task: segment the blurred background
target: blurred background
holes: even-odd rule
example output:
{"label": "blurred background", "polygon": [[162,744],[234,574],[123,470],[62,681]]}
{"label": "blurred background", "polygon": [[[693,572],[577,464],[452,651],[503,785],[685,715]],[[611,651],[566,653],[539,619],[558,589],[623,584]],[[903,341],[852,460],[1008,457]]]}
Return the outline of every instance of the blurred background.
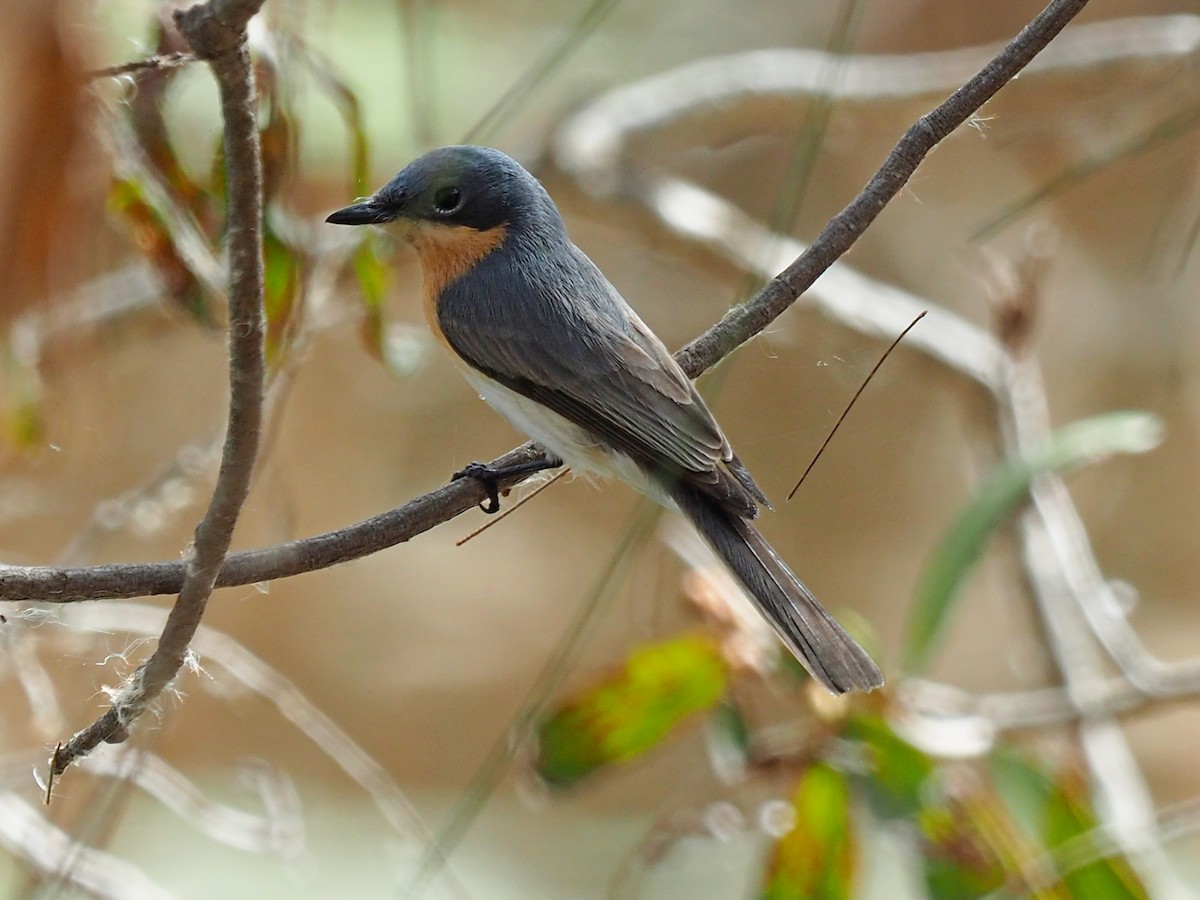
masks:
{"label": "blurred background", "polygon": [[[122,749],[65,775],[47,812],[34,776],[55,744],[94,719],[112,688],[149,652],[171,598],[6,610],[0,666],[5,685],[1,882],[3,896],[399,896],[419,871],[432,897],[756,897],[781,856],[777,815],[804,766],[779,760],[722,771],[713,717],[682,717],[650,751],[556,791],[535,775],[529,704],[555,705],[618,673],[631,649],[705,627],[681,558],[627,487],[563,480],[495,527],[458,546],[485,518],[475,511],[388,551],[332,569],[214,595],[196,664]],[[269,1],[253,32],[269,171],[273,374],[269,435],[234,548],[261,547],[346,526],[431,490],[470,460],[488,460],[523,440],[473,394],[425,333],[415,256],[388,234],[351,235],[321,223],[327,212],[373,190],[424,149],[468,140],[504,148],[543,178],[576,240],[671,349],[684,345],[759,286],[758,276],[662,224],[631,176],[612,192],[565,164],[562,134],[605,93],[693,62],[769,47],[909,57],[1006,41],[1041,9],[1036,1],[522,3]],[[0,9],[0,86],[0,325],[0,560],[16,566],[178,559],[208,499],[227,401],[220,281],[219,113],[210,74],[195,62],[152,77],[88,77],[94,70],[182,47],[157,3],[11,0]],[[1155,27],[1180,43],[1022,76],[937,149],[844,261],[860,273],[990,332],[997,304],[1025,301],[1035,322],[1025,351],[1039,368],[1054,426],[1117,409],[1149,410],[1163,419],[1166,438],[1156,451],[1084,467],[1069,483],[1102,573],[1132,587],[1132,624],[1151,652],[1168,661],[1194,653],[1200,422],[1198,102],[1196,4],[1182,0],[1096,0],[1068,30],[1131,16],[1178,16]],[[903,344],[888,360],[792,503],[783,500],[887,343],[801,302],[704,381],[719,421],[775,506],[760,527],[816,594],[867,641],[895,685],[919,574],[1003,451],[992,400],[975,382]],[[818,91],[763,96],[749,90],[654,120],[654,103],[622,149],[620,175],[669,172],[714,192],[757,221],[806,241],[856,194],[909,125],[954,89],[948,86],[821,101]],[[1001,528],[965,588],[925,676],[967,692],[1025,691],[1056,684],[1011,529]],[[1156,809],[1200,796],[1198,705],[1185,699],[1121,719],[1121,731]],[[812,736],[844,717],[776,673],[739,686],[738,716],[766,729],[796,728],[794,758],[838,758]],[[856,848],[848,896],[925,896],[935,889],[901,828]],[[1067,727],[1021,732],[1012,744],[1086,771]],[[1187,897],[1187,833],[1168,846],[1175,867],[1156,883]],[[105,855],[57,856],[68,834]],[[886,718],[892,696],[868,701]]]}

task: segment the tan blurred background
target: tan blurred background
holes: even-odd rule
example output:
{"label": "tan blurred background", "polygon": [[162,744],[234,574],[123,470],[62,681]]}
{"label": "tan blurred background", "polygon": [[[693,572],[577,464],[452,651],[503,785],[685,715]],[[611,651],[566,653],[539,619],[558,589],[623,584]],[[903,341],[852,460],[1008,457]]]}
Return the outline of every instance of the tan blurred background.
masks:
{"label": "tan blurred background", "polygon": [[[1053,247],[1041,284],[1036,344],[1056,425],[1118,407],[1153,410],[1167,421],[1168,441],[1153,455],[1104,463],[1071,481],[1104,570],[1141,592],[1134,620],[1151,649],[1170,659],[1194,653],[1198,494],[1197,167],[1200,138],[1193,127],[1105,167],[981,245],[969,236],[998,211],[1078,161],[1109,152],[1200,100],[1195,61],[1018,80],[985,109],[986,128],[961,131],[941,146],[848,258],[857,269],[986,324],[989,258],[1019,258],[1031,240]],[[290,680],[392,776],[432,827],[460,796],[607,564],[638,500],[625,487],[558,484],[516,515],[460,548],[454,543],[484,519],[476,512],[364,561],[270,585],[219,592],[205,619]],[[875,381],[794,502],[781,501],[883,347],[797,307],[732,360],[714,411],[777,508],[762,529],[834,612],[855,609],[875,628],[890,670],[919,568],[996,452],[990,408],[970,386],[922,357],[899,350]],[[225,398],[222,337],[154,304],[100,326],[74,325],[52,334],[41,360],[43,435],[32,450],[0,446],[0,559],[10,564],[176,559],[204,505],[206,480],[186,478],[115,531],[81,531],[114,511],[106,502],[143,486],[188,447],[204,447],[220,434]],[[235,544],[253,548],[350,524],[433,488],[471,459],[490,459],[520,440],[421,338],[418,275],[408,250],[399,249],[388,318],[414,325],[409,377],[396,377],[363,350],[350,279],[297,366]],[[79,90],[80,72],[147,53],[150,5],[20,1],[1,8],[0,117],[0,322],[53,314],[54,303],[133,258],[126,237],[104,214],[111,142],[98,110],[121,103],[112,87]],[[106,820],[116,849],[181,896],[395,896],[396,871],[411,852],[381,821],[369,797],[270,706],[201,658],[208,674],[190,675],[141,742],[229,803],[247,805],[235,769],[246,759],[267,759],[295,779],[306,814],[307,850],[287,864],[219,847],[143,798]],[[534,59],[565,35],[580,9],[565,3],[271,3],[268,11],[341,69],[363,103],[376,186],[428,145],[457,142]],[[566,796],[547,799],[523,776],[507,778],[450,865],[473,897],[597,897],[654,821],[709,800],[702,734],[693,732],[667,749]],[[487,139],[534,165],[560,117],[602,90],[695,58],[765,46],[825,46],[835,4],[668,0],[620,4],[578,51]],[[561,174],[541,169],[574,237],[671,348],[698,334],[746,291],[747,276],[664,233],[632,205],[588,200]],[[977,576],[932,674],[970,689],[1029,687],[1047,679],[1009,543],[1003,539]],[[662,136],[675,167],[767,218],[804,111],[787,120],[729,126],[744,137],[706,145],[704,123]],[[1000,41],[1017,32],[1041,3],[916,1],[863,4],[855,52],[908,53]],[[940,97],[845,106],[835,111],[795,234],[808,238],[859,189],[906,126]],[[589,641],[570,684],[612,663],[630,643],[668,634],[689,621],[677,595],[678,563],[654,540]],[[37,634],[38,652],[66,713],[60,736],[90,722],[109,686],[148,650],[123,632],[73,642],[52,622]],[[1197,706],[1187,703],[1137,718],[1129,730],[1158,800],[1168,802],[1199,794]],[[327,102],[305,100],[301,166],[288,181],[290,209],[312,220],[347,200],[346,137]],[[183,77],[171,122],[204,167],[217,128],[207,74],[196,66]],[[15,686],[2,729],[10,753],[50,745]],[[1080,21],[1199,10],[1193,2],[1096,0]],[[736,847],[697,876],[719,897],[745,872],[748,850]],[[414,21],[427,82],[414,85],[403,54]],[[71,775],[59,790],[81,808],[91,788]],[[11,859],[0,866],[14,893],[25,883]],[[414,116],[413,90],[428,98]]]}

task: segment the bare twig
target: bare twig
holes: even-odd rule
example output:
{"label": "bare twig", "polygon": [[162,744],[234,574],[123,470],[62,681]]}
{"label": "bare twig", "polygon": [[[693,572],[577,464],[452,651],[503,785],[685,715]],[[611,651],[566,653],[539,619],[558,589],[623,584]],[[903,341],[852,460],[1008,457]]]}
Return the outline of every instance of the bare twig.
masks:
{"label": "bare twig", "polygon": [[[128,782],[191,828],[216,842],[251,853],[269,854],[291,860],[305,848],[304,820],[296,787],[286,774],[262,761],[249,760],[239,766],[238,779],[254,797],[262,811],[250,812],[215,798],[160,756],[124,744],[98,752],[79,762],[80,769],[95,777]],[[30,753],[17,753],[0,758],[0,786],[26,785],[34,759]],[[73,878],[77,873],[72,866],[54,872],[56,877]]]}
{"label": "bare twig", "polygon": [[244,28],[261,5],[261,0],[212,0],[176,13],[176,23],[198,56],[209,63],[220,88],[228,184],[230,401],[229,418],[221,464],[210,505],[197,528],[178,597],[154,651],[117,694],[108,711],[54,752],[51,779],[102,742],[119,743],[128,737],[130,725],[176,676],[184,661],[228,549],[238,516],[248,491],[257,454],[263,402],[264,356],[261,157],[256,120],[254,81]]}
{"label": "bare twig", "polygon": [[197,56],[191,53],[183,52],[177,52],[156,55],[141,60],[137,60],[89,71],[83,76],[89,81],[98,79],[152,71],[158,72],[182,66],[197,61]]}
{"label": "bare twig", "polygon": [[717,325],[679,351],[676,358],[693,378],[775,320],[836,260],[850,248],[909,179],[932,148],[961,125],[1006,84],[1086,6],[1088,0],[1054,0],[1012,40],[998,55],[945,101],[910,127],[869,182],[848,206],[828,222],[805,252],[749,301],[730,310]]}
{"label": "bare twig", "polygon": [[[361,558],[412,538],[474,507],[486,497],[483,489],[472,479],[460,479],[389,511],[342,529],[263,549],[229,554],[217,580],[217,587],[251,584],[323,569],[344,562]],[[183,583],[184,565],[178,561],[143,564],[115,564],[90,567],[0,567],[0,600],[33,600],[64,602],[178,593]],[[534,444],[527,444],[493,461],[492,466],[514,465],[541,457],[541,452]]]}
{"label": "bare twig", "polygon": [[[1025,567],[1052,659],[1061,676],[1067,696],[1080,713],[1077,729],[1079,743],[1098,792],[1097,808],[1103,822],[1157,897],[1187,896],[1155,836],[1154,800],[1125,736],[1115,719],[1101,708],[1097,691],[1107,681],[1103,657],[1087,611],[1103,603],[1109,586],[1101,578],[1085,532],[1061,478],[1046,473],[1031,486],[1030,507],[1020,520]],[[1032,358],[1014,358],[996,400],[1006,451],[1014,456],[1026,452],[1049,435],[1049,416],[1040,374]]]}
{"label": "bare twig", "polygon": [[[826,99],[842,103],[880,102],[955,90],[1001,49],[993,45],[917,54],[887,55],[841,55],[811,48],[766,49],[698,60],[607,93],[570,117],[556,136],[555,156],[560,166],[578,175],[601,193],[611,192],[620,178],[618,158],[627,144],[641,132],[660,130],[699,111],[780,98]],[[1189,59],[1200,47],[1200,16],[1179,15],[1126,18],[1078,25],[1031,61],[1024,75],[1077,72],[1127,63]],[[830,70],[838,73],[836,80],[828,77]]]}
{"label": "bare twig", "polygon": [[[911,678],[904,681],[900,695],[903,719],[909,732],[928,729],[930,733],[949,724],[958,727],[961,722],[974,719],[985,720],[991,733],[988,744],[978,752],[986,752],[991,746],[990,741],[1003,732],[1073,724],[1085,716],[1064,687],[1051,687],[1017,691],[972,694],[942,683]],[[1167,703],[1194,699],[1200,692],[1200,674],[1194,661],[1179,664],[1180,671],[1172,692],[1148,695],[1124,677],[1110,676],[1091,686],[1088,715],[1112,717],[1132,712],[1145,712]],[[934,742],[923,738],[918,743],[933,750]]]}

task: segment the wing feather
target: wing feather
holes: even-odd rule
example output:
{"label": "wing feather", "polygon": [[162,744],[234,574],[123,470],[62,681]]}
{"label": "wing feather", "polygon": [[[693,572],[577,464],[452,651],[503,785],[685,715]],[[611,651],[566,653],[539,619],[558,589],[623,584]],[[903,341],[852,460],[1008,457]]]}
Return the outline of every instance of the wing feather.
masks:
{"label": "wing feather", "polygon": [[[438,305],[438,323],[448,343],[466,362],[505,386],[545,405],[650,470],[664,470],[728,501],[741,515],[752,516],[761,493],[749,478],[731,478],[723,464],[735,458],[727,440],[693,385],[665,348],[582,251],[569,244],[569,253],[532,255],[515,252],[490,254],[468,277],[447,286]],[[552,272],[537,261],[549,255],[562,261]]]}

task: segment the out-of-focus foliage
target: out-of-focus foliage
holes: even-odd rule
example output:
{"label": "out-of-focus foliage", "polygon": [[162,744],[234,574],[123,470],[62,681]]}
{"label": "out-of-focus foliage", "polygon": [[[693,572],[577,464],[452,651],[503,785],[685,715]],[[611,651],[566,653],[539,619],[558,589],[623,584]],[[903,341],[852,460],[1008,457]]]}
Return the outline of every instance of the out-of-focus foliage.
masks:
{"label": "out-of-focus foliage", "polygon": [[940,547],[927,564],[916,591],[912,611],[909,617],[905,652],[906,670],[915,673],[921,671],[934,651],[967,575],[982,555],[990,537],[1025,499],[1035,478],[1047,472],[1060,472],[1118,453],[1144,453],[1154,448],[1161,442],[1161,425],[1153,415],[1136,412],[1117,412],[1064,426],[1053,434],[1045,447],[1022,458],[1006,461],[982,483],[974,499],[948,531]]}
{"label": "out-of-focus foliage", "polygon": [[986,896],[1004,887],[1012,872],[1020,877],[1019,866],[1037,853],[1036,845],[1029,845],[1024,853],[1014,850],[1015,836],[1010,823],[1001,815],[1003,811],[994,796],[977,791],[963,797],[946,797],[923,806],[916,821],[924,864],[925,882],[931,897],[937,900],[966,900]]}
{"label": "out-of-focus foliage", "polygon": [[216,315],[198,279],[185,260],[167,223],[166,217],[156,210],[147,196],[145,181],[130,177],[114,180],[109,198],[110,209],[124,224],[134,245],[153,267],[169,297],[199,323],[210,327],[216,325]]}
{"label": "out-of-focus foliage", "polygon": [[561,787],[572,785],[607,764],[631,760],[655,746],[687,719],[716,705],[725,690],[729,673],[715,642],[705,637],[687,636],[638,648],[630,652],[623,667],[565,702],[542,723],[539,730],[537,771],[548,783]]}
{"label": "out-of-focus foliage", "polygon": [[1027,756],[1002,748],[990,759],[990,770],[1011,815],[1019,822],[1025,838],[1032,846],[1044,848],[1045,856],[1035,861],[1042,870],[1032,869],[1036,876],[1052,883],[1060,895],[1075,898],[1102,898],[1106,900],[1140,900],[1147,897],[1146,889],[1125,859],[1113,853],[1109,840],[1096,815],[1082,771],[1074,764],[1045,767]]}
{"label": "out-of-focus foliage", "polygon": [[[575,787],[605,768],[630,761],[672,737],[681,722],[701,714],[711,716],[716,734],[727,735],[733,722],[745,767],[717,772],[735,783],[761,771],[790,771],[796,787],[788,803],[792,826],[774,842],[762,877],[761,896],[767,900],[853,897],[861,836],[881,827],[903,828],[922,863],[925,886],[933,900],[974,900],[1010,890],[1054,898],[1127,900],[1146,896],[1138,876],[1115,848],[1096,843],[1099,821],[1092,809],[1081,770],[1072,764],[1052,767],[1003,743],[980,760],[939,759],[909,742],[888,720],[888,686],[877,695],[816,702],[809,707],[813,731],[796,755],[761,755],[754,718],[738,701],[758,687],[813,698],[813,683],[790,676],[791,666],[767,673],[722,660],[723,643],[697,635],[633,649],[621,669],[570,695],[539,726],[537,774],[558,788]],[[1143,452],[1158,444],[1161,429],[1156,418],[1140,413],[1116,413],[1064,427],[1040,453],[1002,465],[981,488],[950,536],[930,567],[940,567],[938,600],[915,605],[912,619],[924,618],[909,650],[919,658],[930,652],[955,588],[990,536],[1027,493],[1039,473],[1070,468],[1115,452]]]}
{"label": "out-of-focus foliage", "polygon": [[0,371],[3,375],[4,389],[0,394],[0,440],[17,450],[32,451],[43,441],[44,427],[41,386],[35,370],[25,364],[12,349],[3,346],[0,350]]}
{"label": "out-of-focus foliage", "polygon": [[762,897],[766,900],[836,900],[852,897],[855,886],[856,838],[851,817],[850,792],[845,774],[825,763],[815,763],[801,772],[790,806],[794,822],[792,828],[775,843],[768,866]]}
{"label": "out-of-focus foliage", "polygon": [[[113,182],[109,207],[129,232],[134,246],[156,270],[168,295],[200,323],[213,326],[221,317],[220,286],[196,270],[197,238],[207,242],[209,259],[218,260],[224,246],[225,166],[223,146],[216,140],[205,179],[191,175],[168,125],[170,107],[182,68],[169,67],[135,73],[127,97],[128,128],[141,155],[140,165],[125,165],[126,173]],[[280,64],[306,67],[317,90],[332,101],[345,126],[351,143],[349,183],[361,193],[368,179],[369,147],[357,99],[326,58],[281,36],[282,45],[255,57],[255,70],[258,93],[265,210],[264,283],[269,371],[277,370],[303,323],[310,270],[307,227],[293,220],[288,207],[288,184],[299,161],[302,126],[296,111],[298,86],[280,71]],[[388,256],[382,244],[365,230],[349,236],[359,244],[350,257],[362,296],[362,330],[365,349],[395,371],[405,373],[411,366],[393,359],[382,307],[389,283]],[[157,21],[156,41],[159,54],[182,50],[178,34],[165,16]]]}
{"label": "out-of-focus foliage", "polygon": [[864,714],[852,718],[847,724],[846,735],[857,742],[865,762],[864,776],[861,782],[872,812],[885,819],[913,817],[921,808],[931,787],[930,780],[935,768],[934,762],[924,753],[898,736],[880,716]]}

